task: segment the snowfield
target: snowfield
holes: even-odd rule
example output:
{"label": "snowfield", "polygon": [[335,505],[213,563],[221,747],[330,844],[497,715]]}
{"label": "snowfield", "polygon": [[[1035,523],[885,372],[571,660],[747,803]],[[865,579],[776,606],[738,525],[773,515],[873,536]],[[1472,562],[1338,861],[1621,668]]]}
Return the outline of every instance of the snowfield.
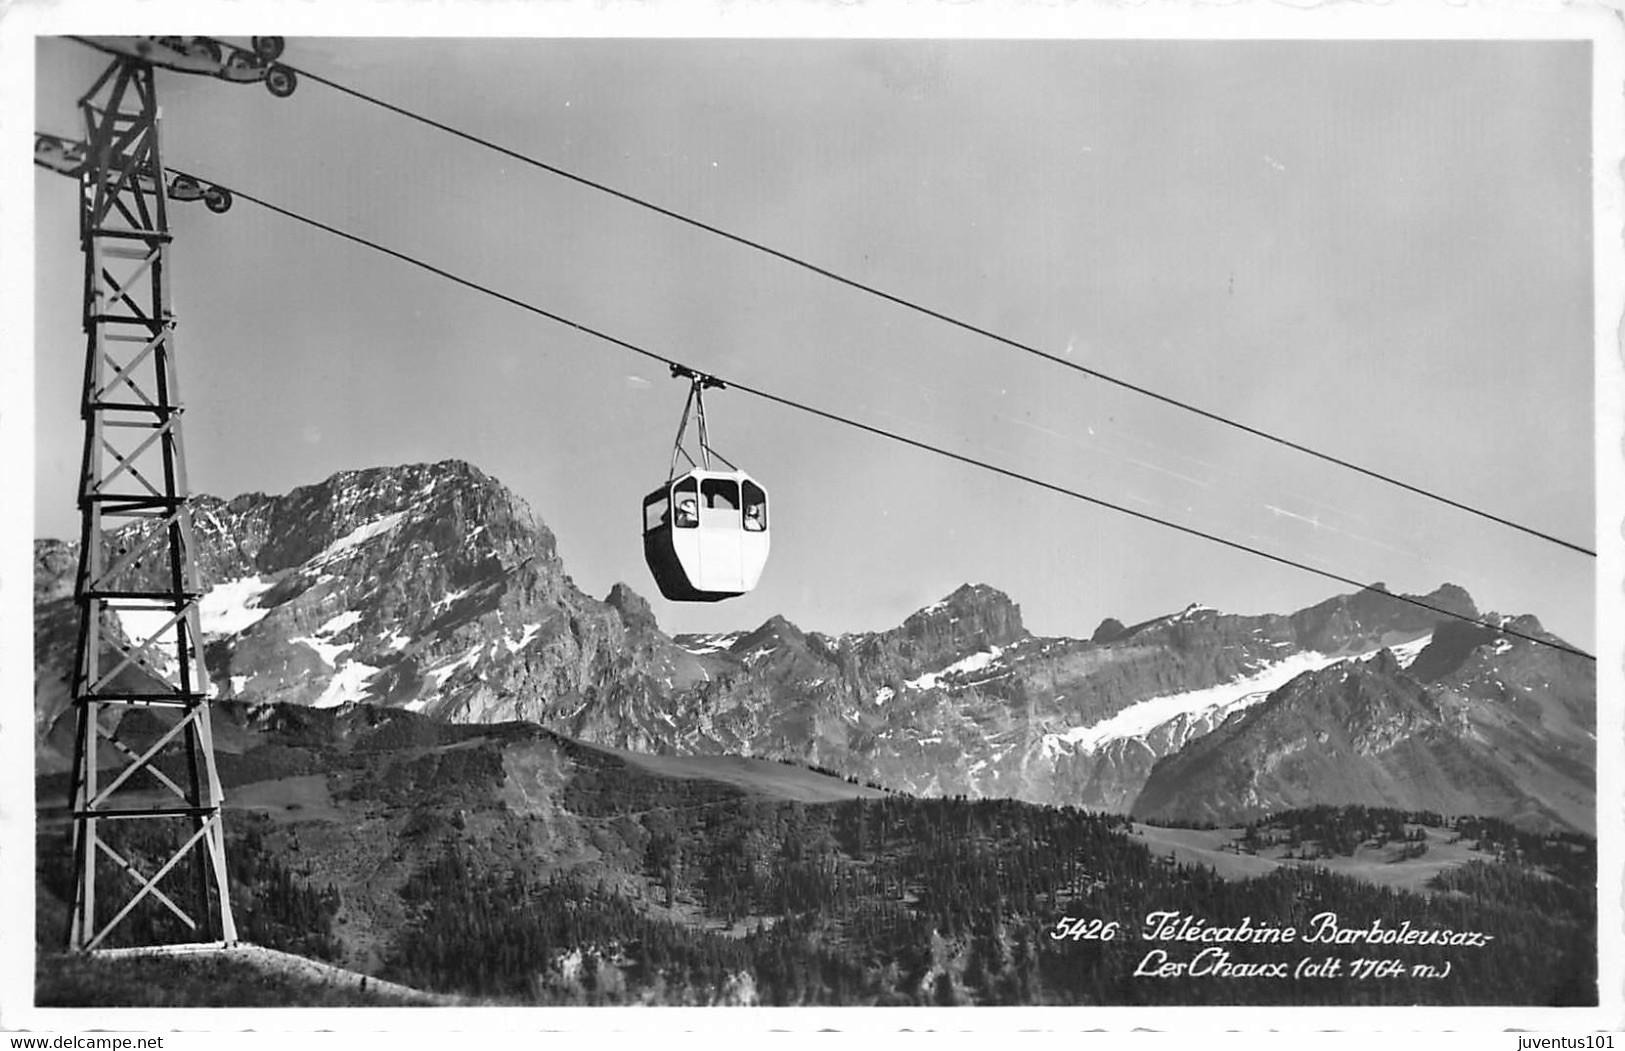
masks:
{"label": "snowfield", "polygon": [[311,704],[318,708],[335,707],[347,702],[367,700],[366,682],[380,669],[355,661],[349,661],[338,669],[320,697]]}
{"label": "snowfield", "polygon": [[523,633],[520,639],[516,642],[506,635],[500,640],[510,654],[518,653],[532,642],[541,628],[540,622],[531,622],[523,625]]}
{"label": "snowfield", "polygon": [[272,581],[257,576],[229,580],[216,585],[199,600],[202,632],[206,635],[234,635],[246,630],[264,618],[271,610],[257,607],[257,598],[272,587]]}
{"label": "snowfield", "polygon": [[936,672],[929,673],[903,683],[907,688],[918,690],[927,690],[937,688],[942,678],[966,674],[985,669],[1002,656],[1004,649],[996,646],[988,650],[972,654]]}
{"label": "snowfield", "polygon": [[315,565],[333,559],[394,528],[406,517],[407,511],[391,513],[358,527],[332,543],[308,564]]}
{"label": "snowfield", "polygon": [[728,650],[747,633],[739,631],[722,633],[713,633],[698,635],[682,643],[683,648],[693,655],[703,655]]}
{"label": "snowfield", "polygon": [[[175,613],[170,608],[154,605],[149,608],[123,608],[110,606],[116,614],[121,629],[129,641],[131,651],[137,651],[151,639],[153,643],[141,653],[139,659],[172,682],[176,679],[179,670],[174,660],[175,647],[173,626],[166,632],[165,627],[174,619]],[[102,668],[105,673],[111,666]]]}
{"label": "snowfield", "polygon": [[477,642],[459,658],[446,664],[430,669],[426,673],[433,681],[436,689],[444,687],[446,681],[462,667],[472,667],[477,661],[481,652],[485,647],[485,643]]}
{"label": "snowfield", "polygon": [[1432,641],[1433,635],[1430,633],[1409,642],[1389,647],[1395,655],[1397,661],[1402,668],[1408,668],[1417,658],[1423,649]]}
{"label": "snowfield", "polygon": [[329,619],[316,629],[316,635],[322,637],[335,635],[360,622],[362,616],[359,612],[351,610]]}
{"label": "snowfield", "polygon": [[[1332,656],[1314,651],[1303,651],[1277,662],[1269,663],[1253,674],[1211,687],[1146,699],[1130,706],[1101,722],[1045,735],[1042,744],[1045,755],[1059,753],[1063,744],[1078,752],[1092,754],[1112,741],[1142,737],[1175,718],[1225,717],[1255,705],[1299,675],[1351,659],[1349,655]],[[1431,639],[1430,635],[1391,648],[1402,666],[1408,666]],[[1356,658],[1369,659],[1381,650],[1373,650]]]}

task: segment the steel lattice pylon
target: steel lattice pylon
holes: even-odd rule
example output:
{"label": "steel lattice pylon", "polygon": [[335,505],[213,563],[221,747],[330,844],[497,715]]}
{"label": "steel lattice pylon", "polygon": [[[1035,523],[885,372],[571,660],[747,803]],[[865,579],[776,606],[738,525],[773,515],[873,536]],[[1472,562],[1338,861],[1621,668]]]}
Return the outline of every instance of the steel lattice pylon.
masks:
{"label": "steel lattice pylon", "polygon": [[[87,337],[82,407],[84,441],[80,488],[81,550],[75,591],[80,635],[72,686],[77,722],[71,797],[75,890],[67,941],[72,950],[98,949],[123,924],[138,940],[237,941],[227,885],[221,809],[223,798],[214,763],[207,676],[201,660],[200,598],[181,436],[182,406],[176,382],[175,342],[167,273],[169,233],[153,68],[131,57],[115,60],[80,101],[89,153],[81,178],[80,231],[85,260],[84,321]],[[157,935],[165,924],[180,938]]]}

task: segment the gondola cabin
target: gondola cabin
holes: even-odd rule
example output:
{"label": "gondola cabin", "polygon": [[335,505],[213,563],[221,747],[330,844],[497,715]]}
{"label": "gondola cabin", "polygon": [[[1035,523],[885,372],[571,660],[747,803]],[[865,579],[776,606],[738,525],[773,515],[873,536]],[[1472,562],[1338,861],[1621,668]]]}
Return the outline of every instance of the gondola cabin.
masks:
{"label": "gondola cabin", "polygon": [[697,469],[676,477],[647,496],[643,503],[643,536],[646,559],[663,596],[670,600],[693,602],[717,601],[745,594],[755,587],[768,557],[770,542],[767,492],[744,472]]}

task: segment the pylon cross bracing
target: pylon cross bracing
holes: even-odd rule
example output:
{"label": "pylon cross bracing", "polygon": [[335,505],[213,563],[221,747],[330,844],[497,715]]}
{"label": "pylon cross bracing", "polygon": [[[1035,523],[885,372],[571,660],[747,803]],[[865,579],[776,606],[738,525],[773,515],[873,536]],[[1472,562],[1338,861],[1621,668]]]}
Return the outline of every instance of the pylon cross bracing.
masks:
{"label": "pylon cross bracing", "polygon": [[207,673],[201,658],[200,596],[182,438],[183,407],[177,382],[175,326],[169,290],[167,204],[153,67],[125,56],[112,62],[80,101],[89,155],[81,177],[80,230],[84,261],[84,325],[87,337],[81,410],[84,438],[78,503],[81,513],[80,558],[75,589],[80,634],[71,686],[77,726],[70,801],[75,888],[67,939],[70,950],[96,950],[121,930],[138,941],[168,930],[184,941],[237,941],[229,896],[222,821],[223,796],[214,761]]}

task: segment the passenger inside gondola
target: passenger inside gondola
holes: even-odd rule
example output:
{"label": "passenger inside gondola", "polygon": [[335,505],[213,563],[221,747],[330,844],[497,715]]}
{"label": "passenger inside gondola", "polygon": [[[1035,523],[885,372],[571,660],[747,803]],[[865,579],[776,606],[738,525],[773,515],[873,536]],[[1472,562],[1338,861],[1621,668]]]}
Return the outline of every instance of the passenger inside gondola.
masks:
{"label": "passenger inside gondola", "polygon": [[766,496],[764,491],[753,482],[747,481],[743,484],[744,520],[744,527],[747,531],[760,532],[766,530]]}
{"label": "passenger inside gondola", "polygon": [[687,477],[678,482],[673,488],[673,495],[675,502],[675,514],[674,527],[679,528],[696,528],[699,524],[699,505],[695,478]]}

